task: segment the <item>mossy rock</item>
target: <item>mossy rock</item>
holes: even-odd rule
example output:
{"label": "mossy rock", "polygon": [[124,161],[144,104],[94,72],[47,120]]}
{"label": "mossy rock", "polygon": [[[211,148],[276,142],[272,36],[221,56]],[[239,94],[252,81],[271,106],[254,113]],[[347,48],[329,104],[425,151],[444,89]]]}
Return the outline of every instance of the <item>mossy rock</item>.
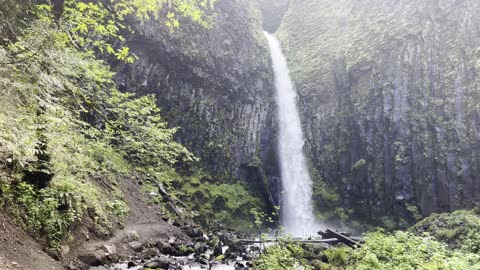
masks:
{"label": "mossy rock", "polygon": [[412,227],[410,231],[419,234],[428,233],[440,241],[444,242],[449,245],[450,248],[463,250],[476,253],[480,251],[480,216],[472,211],[464,210],[460,210],[452,213],[434,214],[424,219]]}

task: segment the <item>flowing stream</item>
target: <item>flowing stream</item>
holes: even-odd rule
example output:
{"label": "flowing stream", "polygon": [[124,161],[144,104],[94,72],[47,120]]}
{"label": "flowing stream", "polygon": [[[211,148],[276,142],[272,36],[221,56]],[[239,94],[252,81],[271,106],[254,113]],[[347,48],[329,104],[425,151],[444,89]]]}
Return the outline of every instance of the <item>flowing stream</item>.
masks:
{"label": "flowing stream", "polygon": [[299,113],[297,105],[297,96],[290,77],[286,59],[282,52],[280,42],[272,35],[266,32],[264,33],[268,41],[274,70],[276,91],[276,99],[278,110],[279,133],[278,142],[278,146],[281,170],[281,176],[283,193],[281,201],[280,218],[286,233],[298,237],[303,237],[311,235],[315,235],[318,228],[314,218],[311,200],[312,194],[312,184],[303,151],[304,140]]}

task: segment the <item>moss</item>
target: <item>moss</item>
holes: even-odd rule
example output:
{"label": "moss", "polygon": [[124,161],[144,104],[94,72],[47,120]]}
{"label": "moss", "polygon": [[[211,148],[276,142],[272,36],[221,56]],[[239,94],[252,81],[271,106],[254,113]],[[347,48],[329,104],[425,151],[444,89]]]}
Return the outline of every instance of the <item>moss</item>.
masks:
{"label": "moss", "polygon": [[250,191],[245,186],[239,182],[233,183],[225,183],[204,173],[199,173],[189,177],[182,179],[180,188],[175,192],[175,196],[186,202],[191,208],[196,210],[195,219],[207,226],[212,225],[216,222],[220,222],[231,228],[243,231],[251,231],[253,224],[253,217],[249,211],[254,208],[259,209],[265,209],[264,203],[258,198],[254,197]]}
{"label": "moss", "polygon": [[352,171],[358,169],[359,169],[365,166],[367,162],[366,161],[365,159],[361,159],[357,161],[352,167]]}
{"label": "moss", "polygon": [[417,206],[409,204],[407,204],[406,208],[409,213],[414,220],[417,221],[421,219],[422,217],[422,216],[419,211]]}
{"label": "moss", "polygon": [[335,267],[341,267],[346,265],[351,249],[347,247],[343,246],[339,246],[341,247],[332,248],[328,249],[323,252],[327,259],[328,264]]}
{"label": "moss", "polygon": [[410,230],[418,234],[428,233],[440,241],[447,243],[452,248],[463,250],[470,252],[480,252],[480,216],[471,211],[465,210],[460,210],[452,213],[434,214],[424,219],[411,228]]}

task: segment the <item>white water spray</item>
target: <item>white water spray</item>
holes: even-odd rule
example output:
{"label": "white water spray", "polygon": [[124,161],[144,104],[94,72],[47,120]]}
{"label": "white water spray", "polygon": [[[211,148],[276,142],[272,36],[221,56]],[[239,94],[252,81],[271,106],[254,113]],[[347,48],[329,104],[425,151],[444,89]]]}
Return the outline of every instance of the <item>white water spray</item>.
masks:
{"label": "white water spray", "polygon": [[281,172],[281,176],[283,192],[282,197],[280,215],[281,222],[284,227],[287,234],[299,237],[311,235],[315,235],[318,228],[316,224],[311,203],[312,191],[312,184],[303,151],[304,140],[299,113],[296,102],[297,98],[296,92],[291,81],[286,60],[282,52],[280,42],[272,35],[266,32],[264,32],[269,44],[275,77],[276,94],[276,98],[278,109],[279,133],[278,143]]}

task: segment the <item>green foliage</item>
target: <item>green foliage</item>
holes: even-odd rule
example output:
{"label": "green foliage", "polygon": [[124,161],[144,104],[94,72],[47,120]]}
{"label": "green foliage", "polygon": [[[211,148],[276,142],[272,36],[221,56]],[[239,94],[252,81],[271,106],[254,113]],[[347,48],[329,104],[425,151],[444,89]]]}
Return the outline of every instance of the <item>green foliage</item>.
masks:
{"label": "green foliage", "polygon": [[460,210],[452,213],[434,214],[422,220],[410,229],[413,232],[420,234],[427,232],[438,240],[447,243],[449,247],[467,252],[478,253],[480,252],[480,216],[471,211],[465,210]]}
{"label": "green foliage", "polygon": [[331,204],[337,202],[339,199],[339,195],[333,190],[329,189],[323,181],[319,181],[314,184],[313,189],[313,194],[314,196],[318,196],[323,202],[329,203]]}
{"label": "green foliage", "polygon": [[406,210],[407,209],[408,213],[409,212],[413,219],[417,221],[421,219],[422,217],[422,216],[419,211],[417,206],[415,205],[407,204]]}
{"label": "green foliage", "polygon": [[220,222],[231,228],[243,231],[250,231],[254,222],[252,219],[251,209],[264,209],[265,207],[262,201],[258,198],[254,197],[248,189],[242,183],[223,183],[213,179],[209,176],[204,174],[198,174],[185,178],[174,184],[181,185],[175,193],[178,198],[184,201],[195,211],[196,219],[204,225],[211,225],[216,222]]}
{"label": "green foliage", "polygon": [[261,270],[283,270],[306,269],[304,270],[312,269],[311,267],[304,258],[304,250],[299,244],[292,241],[288,239],[284,239],[279,242],[279,244],[268,248],[254,261],[254,269]]}
{"label": "green foliage", "polygon": [[16,213],[17,217],[21,218],[25,225],[30,229],[38,236],[45,236],[50,248],[58,249],[61,241],[68,233],[70,228],[73,223],[81,218],[84,209],[79,197],[75,194],[66,190],[62,190],[61,187],[55,187],[37,190],[31,185],[26,183],[22,183],[10,189],[3,188],[4,192],[4,197],[8,206],[19,206]]}
{"label": "green foliage", "polygon": [[[114,55],[117,59],[131,63],[136,59],[129,51],[128,47],[115,48],[114,44],[118,41],[124,41],[124,33],[130,31],[125,19],[131,15],[143,21],[153,18],[158,21],[162,19],[167,27],[172,30],[180,26],[179,17],[186,17],[205,27],[210,27],[214,16],[208,13],[208,8],[212,9],[216,0],[195,0],[191,1],[177,0],[127,0],[95,1],[87,2],[75,0],[66,0],[60,10],[52,4],[42,4],[37,6],[36,13],[40,20],[58,27],[57,38],[67,44],[80,50],[87,51],[97,50]],[[164,14],[161,19],[159,14]]]}
{"label": "green foliage", "polygon": [[459,251],[448,251],[445,245],[428,236],[416,236],[411,233],[405,232],[397,232],[393,234],[386,235],[380,232],[366,234],[366,243],[360,248],[353,251],[349,261],[347,269],[370,270],[378,269],[387,270],[410,270],[418,269],[439,270],[456,269],[454,270],[480,269],[480,255],[472,253],[463,253]]}
{"label": "green foliage", "polygon": [[145,96],[135,99],[133,94],[125,93],[121,93],[113,89],[107,103],[114,105],[109,109],[112,115],[112,119],[106,123],[106,136],[111,143],[117,147],[128,161],[134,165],[137,169],[155,176],[160,182],[168,172],[173,170],[173,166],[178,162],[180,157],[183,162],[191,162],[196,160],[190,152],[184,147],[173,140],[176,128],[167,128],[167,124],[163,121],[160,115],[160,110],[156,105],[156,99],[152,96]]}
{"label": "green foliage", "polygon": [[339,246],[341,247],[332,248],[325,250],[324,253],[327,258],[328,263],[332,266],[338,267],[345,266],[347,262],[351,249],[347,247],[343,246]]}
{"label": "green foliage", "polygon": [[[169,128],[162,119],[154,97],[150,96],[140,97],[122,93],[115,89],[110,68],[102,61],[95,57],[94,50],[108,47],[113,38],[122,39],[120,35],[120,22],[128,15],[138,11],[144,1],[113,1],[114,13],[106,12],[108,7],[98,2],[66,1],[61,19],[55,18],[53,7],[49,5],[38,5],[35,11],[37,18],[29,17],[30,22],[0,45],[0,86],[3,90],[0,100],[0,166],[7,159],[14,165],[10,173],[0,179],[2,204],[34,233],[47,241],[51,247],[58,248],[61,241],[67,236],[72,224],[86,215],[93,219],[100,233],[108,233],[114,221],[122,221],[128,213],[128,207],[118,186],[118,181],[124,181],[133,175],[146,175],[158,182],[167,181],[174,174],[178,162],[190,162],[196,160],[188,150],[173,140],[176,129]],[[182,7],[179,0],[174,6],[180,14],[188,16],[188,7]],[[111,52],[121,59],[127,57],[128,51],[124,47],[121,52]],[[207,1],[185,2],[205,9]],[[133,4],[138,5],[132,10],[126,10]],[[143,15],[155,10],[142,10]],[[195,20],[204,20],[197,13]],[[41,174],[49,175],[44,179]],[[31,174],[27,180],[26,173]]]}
{"label": "green foliage", "polygon": [[[250,212],[254,218],[254,222],[256,229],[258,229],[260,231],[265,228],[265,226],[271,225],[275,222],[274,221],[271,216],[268,215],[262,211],[255,208],[254,208],[250,210]],[[276,213],[273,214],[276,215]]]}

